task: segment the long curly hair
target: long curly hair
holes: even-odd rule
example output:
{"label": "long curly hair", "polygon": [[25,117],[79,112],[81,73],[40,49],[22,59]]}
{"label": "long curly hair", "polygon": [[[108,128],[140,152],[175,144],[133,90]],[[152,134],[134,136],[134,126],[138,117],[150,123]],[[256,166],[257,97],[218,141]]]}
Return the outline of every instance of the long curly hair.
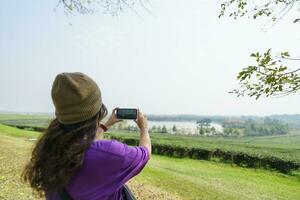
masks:
{"label": "long curly hair", "polygon": [[29,182],[35,193],[41,197],[46,194],[50,195],[63,189],[68,183],[76,171],[80,169],[83,163],[85,151],[90,147],[95,138],[97,129],[99,126],[101,120],[107,115],[107,110],[103,104],[100,110],[93,118],[79,123],[68,125],[61,124],[57,119],[52,120],[48,127],[38,140],[33,149],[31,158],[23,170],[22,177],[25,182]]}

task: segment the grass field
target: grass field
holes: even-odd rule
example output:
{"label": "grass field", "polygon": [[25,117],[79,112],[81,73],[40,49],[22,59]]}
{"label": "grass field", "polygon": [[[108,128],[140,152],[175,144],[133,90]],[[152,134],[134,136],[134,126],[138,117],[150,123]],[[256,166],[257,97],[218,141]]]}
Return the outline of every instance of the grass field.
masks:
{"label": "grass field", "polygon": [[[231,165],[207,161],[200,161],[188,159],[178,159],[154,155],[142,173],[133,179],[129,184],[138,198],[143,200],[154,199],[164,199],[171,200],[182,199],[186,200],[193,199],[197,200],[204,199],[280,199],[284,200],[288,199],[295,200],[300,199],[300,180],[296,177],[285,175],[280,173],[263,170],[257,170],[232,166]],[[27,138],[36,137],[39,133],[31,131],[27,131],[21,130],[11,127],[0,125],[0,199],[9,200],[15,200],[18,193],[18,199],[39,199],[32,196],[30,188],[25,184],[20,181],[20,172],[25,162],[29,155],[33,142],[29,142]]]}
{"label": "grass field", "polygon": [[30,139],[31,138],[37,138],[40,134],[40,132],[31,131],[23,130],[0,124],[0,131],[2,135],[5,135],[19,137]]}

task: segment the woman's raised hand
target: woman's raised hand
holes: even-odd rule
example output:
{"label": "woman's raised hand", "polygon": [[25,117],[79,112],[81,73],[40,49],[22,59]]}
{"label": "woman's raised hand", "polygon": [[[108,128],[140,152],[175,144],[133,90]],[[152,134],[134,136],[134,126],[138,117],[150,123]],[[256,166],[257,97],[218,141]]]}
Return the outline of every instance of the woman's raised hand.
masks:
{"label": "woman's raised hand", "polygon": [[148,157],[150,160],[152,149],[150,136],[148,132],[147,118],[138,110],[138,113],[137,120],[135,120],[135,121],[140,129],[140,137],[139,146],[143,146],[147,148],[148,150]]}
{"label": "woman's raised hand", "polygon": [[118,108],[114,108],[111,115],[105,124],[106,127],[109,128],[115,124],[116,123],[122,121],[122,120],[117,118],[116,115],[116,109]]}
{"label": "woman's raised hand", "polygon": [[138,127],[140,128],[141,132],[148,131],[148,126],[147,119],[140,110],[138,110],[137,119],[134,121],[136,122]]}

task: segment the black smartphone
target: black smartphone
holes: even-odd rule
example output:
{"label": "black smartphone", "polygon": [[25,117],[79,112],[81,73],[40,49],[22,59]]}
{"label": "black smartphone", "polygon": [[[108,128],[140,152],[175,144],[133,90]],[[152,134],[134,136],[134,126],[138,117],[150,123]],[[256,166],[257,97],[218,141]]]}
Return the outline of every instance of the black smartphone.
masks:
{"label": "black smartphone", "polygon": [[137,113],[138,113],[137,109],[127,108],[117,108],[116,111],[116,117],[119,119],[137,119]]}

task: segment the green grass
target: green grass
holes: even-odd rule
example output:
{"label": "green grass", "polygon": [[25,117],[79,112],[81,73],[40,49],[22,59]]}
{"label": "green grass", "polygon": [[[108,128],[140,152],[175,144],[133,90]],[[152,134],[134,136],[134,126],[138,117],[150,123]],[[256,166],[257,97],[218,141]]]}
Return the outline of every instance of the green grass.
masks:
{"label": "green grass", "polygon": [[300,199],[300,182],[297,178],[284,175],[278,173],[274,173],[263,170],[257,170],[230,166],[230,165],[205,161],[197,161],[189,159],[182,159],[170,158],[162,156],[153,156],[153,158],[143,172],[139,175],[137,179],[160,188],[168,191],[179,196],[183,199],[295,199],[293,200]]}
{"label": "green grass", "polygon": [[32,131],[23,130],[16,128],[0,124],[0,134],[3,135],[18,137],[29,138],[27,139],[32,138],[36,138],[41,134],[40,132]]}
{"label": "green grass", "polygon": [[[161,199],[202,200],[226,199],[249,199],[296,200],[300,199],[300,180],[293,176],[285,175],[280,173],[263,170],[257,170],[208,161],[203,161],[187,159],[179,159],[153,155],[151,159],[142,172],[138,176],[134,178],[134,184],[129,183],[133,190],[140,200]],[[32,196],[29,186],[21,182],[19,177],[22,168],[25,162],[29,157],[30,150],[33,143],[24,140],[24,138],[36,137],[40,134],[37,132],[21,130],[11,127],[0,125],[0,145],[5,148],[0,148],[0,199],[10,200],[14,200],[17,193],[19,200],[32,199],[38,199]]]}

